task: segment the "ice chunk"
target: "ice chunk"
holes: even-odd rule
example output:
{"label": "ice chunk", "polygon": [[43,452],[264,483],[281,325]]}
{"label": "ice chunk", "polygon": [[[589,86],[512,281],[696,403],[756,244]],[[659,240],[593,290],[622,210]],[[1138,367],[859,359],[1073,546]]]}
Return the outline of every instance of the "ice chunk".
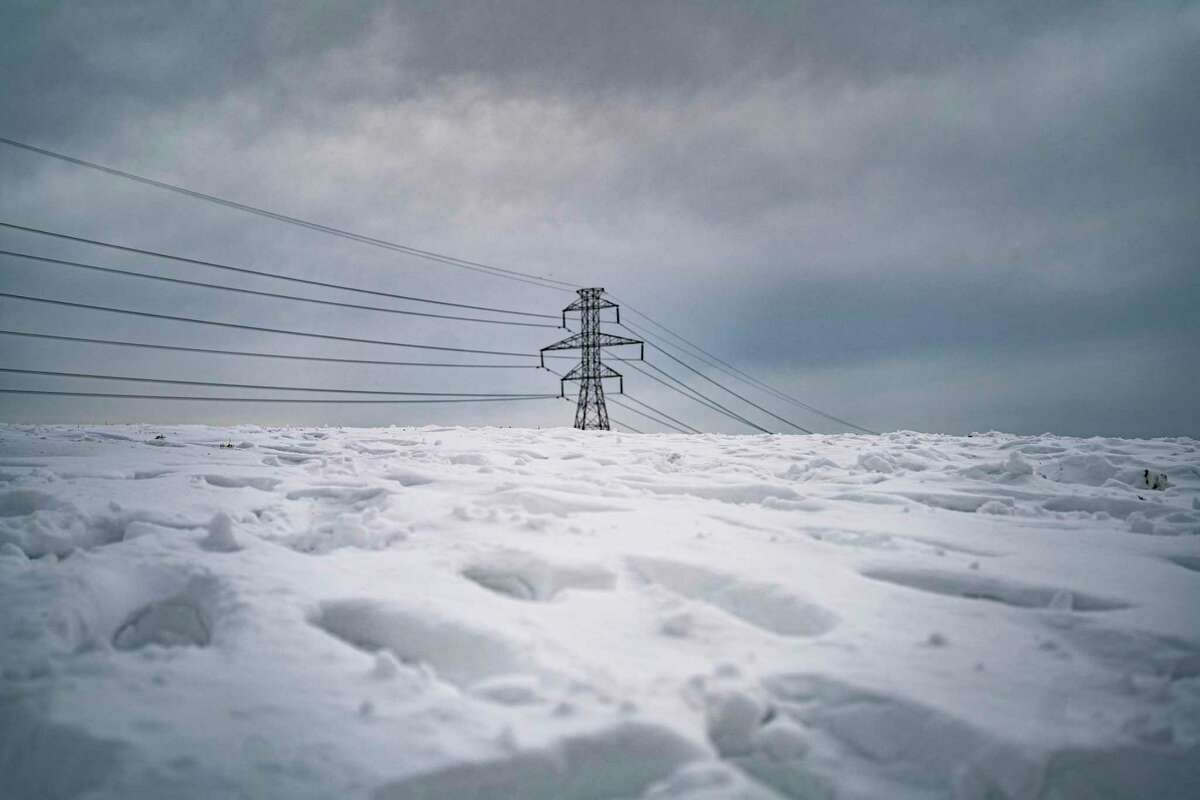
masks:
{"label": "ice chunk", "polygon": [[142,607],[114,636],[113,643],[118,649],[130,650],[149,645],[172,647],[191,645],[206,646],[210,639],[208,627],[198,610],[185,600],[176,598]]}
{"label": "ice chunk", "polygon": [[218,552],[231,552],[241,549],[233,530],[233,522],[229,515],[224,512],[217,512],[208,524],[208,534],[201,542],[201,547],[207,550]]}
{"label": "ice chunk", "polygon": [[1004,470],[1007,475],[1014,477],[1018,477],[1033,474],[1033,467],[1027,462],[1019,451],[1012,450],[1004,466]]}
{"label": "ice chunk", "polygon": [[894,467],[892,461],[885,455],[876,451],[871,451],[859,455],[857,462],[858,466],[866,471],[887,474],[894,472]]}
{"label": "ice chunk", "polygon": [[706,724],[708,735],[723,757],[746,754],[753,749],[752,736],[759,727],[765,715],[765,708],[762,702],[745,690],[726,689],[713,692],[706,699]]}
{"label": "ice chunk", "polygon": [[756,731],[753,736],[753,749],[762,752],[774,761],[793,761],[804,757],[810,749],[810,742],[807,734],[803,728],[788,720],[780,718],[771,721]]}

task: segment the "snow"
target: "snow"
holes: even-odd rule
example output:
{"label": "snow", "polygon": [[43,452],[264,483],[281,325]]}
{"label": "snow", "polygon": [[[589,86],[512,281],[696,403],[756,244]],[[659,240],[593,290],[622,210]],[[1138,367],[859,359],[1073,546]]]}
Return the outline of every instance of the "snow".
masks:
{"label": "snow", "polygon": [[1192,798],[1200,789],[1200,442],[1004,435],[695,436],[456,428],[307,429],[6,426],[0,430],[0,792],[4,798],[613,798],[776,800],[780,798]]}
{"label": "snow", "polygon": [[[238,542],[233,530],[233,522],[229,515],[222,511],[214,515],[207,528],[209,534],[200,542],[200,546],[208,550],[229,552],[240,549]],[[128,538],[128,526],[125,533]],[[134,524],[146,524],[144,523],[130,523]]]}

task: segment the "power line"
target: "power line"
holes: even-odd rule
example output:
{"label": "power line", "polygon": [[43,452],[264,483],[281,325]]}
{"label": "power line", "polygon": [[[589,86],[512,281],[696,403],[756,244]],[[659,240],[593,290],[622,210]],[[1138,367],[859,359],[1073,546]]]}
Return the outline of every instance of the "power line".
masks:
{"label": "power line", "polygon": [[206,325],[337,341],[372,344],[437,351],[469,353],[487,355],[524,357],[535,358],[532,354],[509,351],[502,351],[419,344],[305,332],[236,323],[209,320],[76,302],[37,297],[6,292],[0,292],[0,297],[71,307],[152,318]]}
{"label": "power line", "polygon": [[[811,434],[812,431],[776,414],[718,382],[704,373],[696,369],[653,342],[649,342],[650,346],[690,371],[728,393],[768,415],[806,434]],[[642,335],[623,322],[621,327],[625,327],[636,335]]]}
{"label": "power line", "polygon": [[551,324],[429,313],[313,298],[230,286],[133,271],[0,249],[0,254],[28,260],[95,271],[104,273],[237,293],[346,308],[428,318],[515,326],[557,329],[561,326]]}
{"label": "power line", "polygon": [[772,433],[767,429],[762,427],[702,394],[697,390],[682,381],[649,361],[645,361],[644,364],[669,379],[682,388],[677,387],[647,372],[635,364],[630,363],[637,371],[676,392],[716,412],[748,426],[762,433]]}
{"label": "power line", "polygon": [[[780,399],[798,406],[825,418],[856,430],[873,435],[878,435],[877,432],[838,417],[783,393],[729,365],[727,369],[721,365],[728,363],[710,355],[716,362],[710,360],[703,356],[685,353],[729,375],[735,379],[772,394]],[[674,356],[666,350],[649,335],[623,322],[618,324],[644,339],[650,345],[665,355],[701,377],[767,414],[788,424],[805,433],[813,433],[810,430],[779,416],[717,382]],[[765,433],[771,432],[749,421],[745,418],[735,414],[706,396],[700,395],[706,399],[697,401]],[[705,354],[709,353],[650,318],[645,314],[623,303],[626,308],[685,343],[691,348]],[[646,365],[665,375],[690,391],[698,393],[695,389],[683,383],[673,376],[665,372],[649,361],[644,361]],[[629,359],[615,359],[630,364],[637,370],[647,374]],[[729,370],[735,370],[740,376]],[[681,347],[676,349],[682,351]]]}
{"label": "power line", "polygon": [[[645,365],[682,387],[682,390],[647,372],[638,365],[637,360],[618,358],[614,360],[629,364],[644,375],[674,391],[708,408],[744,424],[753,429],[763,433],[772,433],[767,429],[762,427],[708,397],[684,382],[649,361],[642,361]],[[544,358],[556,358],[551,355]],[[549,370],[555,374],[559,373]]]}
{"label": "power line", "polygon": [[538,395],[505,397],[406,399],[280,398],[268,397],[264,398],[207,396],[186,396],[50,390],[39,390],[15,388],[0,388],[0,393],[29,395],[129,399],[229,402],[285,404],[429,404],[452,403],[501,402],[517,402],[525,400],[550,399],[558,397],[554,395]]}
{"label": "power line", "polygon": [[252,206],[150,178],[0,136],[0,143],[157,188],[267,218],[433,261],[481,273],[557,290],[575,290],[575,285],[559,280],[454,257],[332,227]]}
{"label": "power line", "polygon": [[[680,433],[685,433],[687,432],[661,420],[652,417],[624,404],[614,397],[608,397],[608,400],[634,413],[644,417],[660,425],[673,429]],[[651,410],[661,414],[669,419],[675,419],[651,407],[628,395],[622,395],[640,404]],[[610,417],[610,421],[628,429],[635,433],[642,433],[642,432],[624,423]],[[543,368],[557,376],[562,377],[560,373],[548,367]],[[568,402],[572,402],[570,399],[560,395],[560,399],[566,400]],[[701,433],[689,426],[685,426],[695,433]],[[679,422],[680,426],[685,423]]]}
{"label": "power line", "polygon": [[613,403],[629,411],[653,422],[668,428],[676,432],[683,434],[689,432],[682,428],[668,422],[655,418],[650,415],[621,402],[614,398],[610,398]]}
{"label": "power line", "polygon": [[637,434],[642,434],[643,432],[630,425],[610,416],[610,421],[614,424],[626,429],[631,432]]}
{"label": "power line", "polygon": [[[574,290],[576,285],[565,281],[458,258],[344,230],[267,210],[146,177],[0,136],[0,143],[129,180],[233,209],[382,248],[493,276],[559,290]],[[873,434],[871,430],[828,413],[789,395],[735,367],[636,309],[626,306],[631,311],[692,349],[714,360],[722,371],[780,399],[851,428]],[[717,382],[683,362],[676,359],[683,366],[763,412],[801,431],[810,432],[805,428],[764,408]],[[658,346],[659,351],[674,359],[670,353]]]}
{"label": "power line", "polygon": [[[726,407],[648,361],[643,363],[680,386],[681,390],[651,375],[630,360],[617,358],[624,363],[629,363],[638,371],[692,400],[763,433],[772,432]],[[713,384],[759,410],[805,433],[813,432],[768,410],[690,366],[656,344],[649,338],[625,323],[617,323],[639,336],[643,336],[651,346],[669,358]],[[698,433],[694,428],[687,426]]]}
{"label": "power line", "polygon": [[692,350],[701,354],[693,356],[734,378],[785,401],[825,418],[850,428],[872,435],[878,435],[878,432],[836,416],[800,400],[752,376],[691,341],[626,303],[621,303],[625,308],[676,339]]}
{"label": "power line", "polygon": [[251,384],[175,379],[166,379],[77,372],[24,369],[18,368],[0,367],[1,373],[93,379],[130,382],[159,383],[163,384],[263,390],[355,394],[433,397],[474,397],[547,398],[557,396],[548,394],[487,392],[479,393],[352,389]]}
{"label": "power line", "polygon": [[623,395],[632,402],[636,403],[646,409],[655,413],[668,420],[688,430],[689,432],[699,434],[701,431],[669,415],[664,412],[645,403],[630,395]]}
{"label": "power line", "polygon": [[[69,266],[132,277],[137,277],[180,284],[297,301],[384,312],[445,319],[515,325],[527,327],[558,327],[537,323],[526,323],[447,315],[432,314],[333,301],[328,301],[277,293],[259,291],[157,275],[152,275],[114,268],[5,250],[0,250],[0,255],[7,255],[47,263]],[[704,375],[656,345],[652,344],[668,357],[737,397],[805,432],[811,432],[775,415]],[[713,405],[713,401],[707,401],[708,406],[732,413],[722,407]],[[751,424],[741,416],[734,416],[738,420]]]}
{"label": "power line", "polygon": [[530,317],[558,320],[560,316],[554,315],[439,300],[357,287],[341,284],[304,278],[176,255],[118,244],[0,221],[0,227],[132,253],[245,274],[271,278],[297,283],[413,302]]}
{"label": "power line", "polygon": [[403,361],[312,356],[205,348],[137,342],[7,330],[0,329],[0,335],[4,335],[83,343],[208,354],[304,361],[353,364],[444,368],[528,369],[539,369],[537,364],[497,364]]}

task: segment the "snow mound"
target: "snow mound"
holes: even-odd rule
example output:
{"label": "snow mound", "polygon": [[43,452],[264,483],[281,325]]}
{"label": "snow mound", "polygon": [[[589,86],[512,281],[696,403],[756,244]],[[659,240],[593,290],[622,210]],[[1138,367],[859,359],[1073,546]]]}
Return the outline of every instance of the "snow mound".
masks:
{"label": "snow mound", "polygon": [[1048,463],[1044,468],[1045,476],[1057,482],[1079,484],[1091,486],[1099,486],[1116,476],[1118,469],[1106,458],[1099,454],[1088,453],[1069,455]]}

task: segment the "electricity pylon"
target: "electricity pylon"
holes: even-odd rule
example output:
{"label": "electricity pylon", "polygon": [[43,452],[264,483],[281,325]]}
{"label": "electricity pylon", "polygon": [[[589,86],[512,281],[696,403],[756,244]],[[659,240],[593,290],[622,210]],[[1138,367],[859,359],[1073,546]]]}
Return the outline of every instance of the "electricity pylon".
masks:
{"label": "electricity pylon", "polygon": [[616,321],[619,325],[619,306],[603,297],[604,288],[587,288],[577,290],[579,298],[563,310],[563,327],[566,328],[567,312],[580,312],[580,331],[541,350],[541,364],[544,368],[545,351],[576,349],[581,351],[580,363],[560,378],[560,396],[566,396],[562,385],[567,381],[580,381],[574,427],[583,430],[596,429],[610,431],[609,417],[606,410],[603,384],[603,378],[617,378],[619,382],[618,394],[623,393],[623,376],[601,361],[601,351],[605,346],[638,345],[642,348],[638,359],[644,359],[644,343],[638,340],[603,332],[600,328],[600,309],[613,308],[616,312]]}

